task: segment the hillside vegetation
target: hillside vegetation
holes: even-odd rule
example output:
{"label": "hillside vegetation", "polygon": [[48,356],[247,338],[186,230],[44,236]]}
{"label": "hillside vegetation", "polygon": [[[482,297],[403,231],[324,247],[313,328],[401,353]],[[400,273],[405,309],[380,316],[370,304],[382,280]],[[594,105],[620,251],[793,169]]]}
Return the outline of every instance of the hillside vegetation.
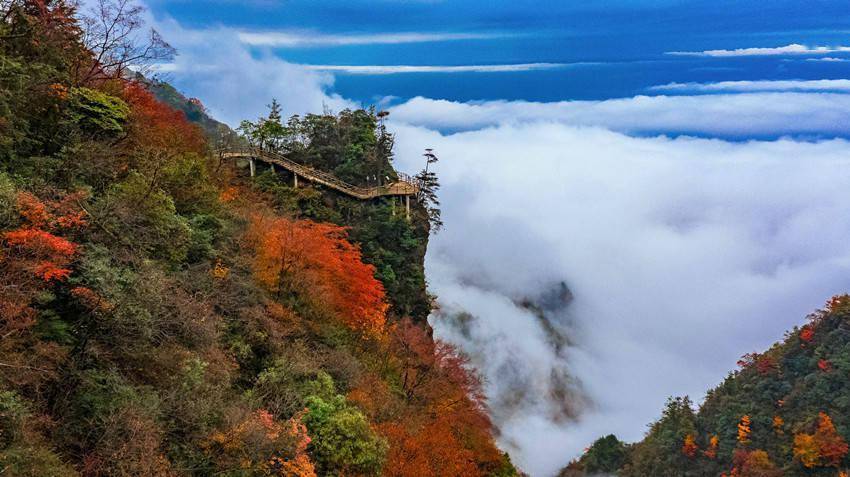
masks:
{"label": "hillside vegetation", "polygon": [[704,402],[695,413],[692,402],[686,397],[670,399],[658,421],[652,424],[645,438],[636,444],[625,445],[612,435],[597,440],[580,459],[561,472],[564,477],[608,472],[624,476],[698,476],[759,477],[804,476],[846,477],[850,468],[848,454],[850,434],[850,295],[832,298],[825,308],[810,315],[806,324],[789,332],[784,340],[765,352],[745,355],[739,363],[741,369],[729,375],[722,384],[708,393]]}
{"label": "hillside vegetation", "polygon": [[[251,180],[241,164],[222,163],[212,152],[212,144],[237,139],[203,112],[201,101],[186,101],[170,87],[141,80],[126,67],[173,53],[163,39],[151,31],[148,45],[103,41],[105,24],[133,39],[140,32],[139,11],[122,2],[103,2],[102,17],[80,21],[73,7],[62,0],[0,1],[0,376],[0,475],[19,476],[378,476],[511,476],[517,472],[496,445],[478,379],[455,348],[433,339],[425,321],[432,303],[425,289],[423,259],[430,231],[439,225],[435,176],[426,172],[420,176],[426,186],[409,222],[389,200],[359,202],[310,185],[295,188],[283,172],[264,171]],[[375,111],[360,110],[296,117],[283,124],[275,104],[267,118],[243,124],[241,140],[287,150],[292,158],[361,184],[393,178],[392,140]]]}

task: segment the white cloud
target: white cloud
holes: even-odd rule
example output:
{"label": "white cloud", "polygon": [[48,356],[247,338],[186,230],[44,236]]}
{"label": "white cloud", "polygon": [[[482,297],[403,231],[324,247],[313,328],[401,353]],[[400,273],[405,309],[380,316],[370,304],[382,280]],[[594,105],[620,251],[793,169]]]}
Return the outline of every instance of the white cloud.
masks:
{"label": "white cloud", "polygon": [[170,62],[168,63],[158,63],[148,66],[145,68],[137,68],[137,70],[141,69],[145,69],[157,74],[173,73],[179,71],[179,67],[176,63]]}
{"label": "white cloud", "polygon": [[729,57],[760,56],[810,55],[822,55],[840,52],[850,52],[850,47],[846,46],[819,46],[811,47],[800,44],[789,44],[789,45],[778,47],[759,47],[732,49],[720,49],[701,51],[677,51],[667,52],[668,55],[685,56]]}
{"label": "white cloud", "polygon": [[273,97],[280,101],[286,114],[298,114],[320,111],[326,106],[337,111],[355,104],[331,92],[334,79],[332,75],[287,62],[274,55],[256,55],[238,40],[239,32],[229,28],[189,29],[170,18],[156,20],[151,18],[149,22],[159,30],[178,50],[178,55],[172,63],[159,65],[154,69],[166,74],[179,86],[190,91],[191,95],[203,98],[215,117],[233,126],[243,119],[252,118],[265,111],[265,107]]}
{"label": "white cloud", "polygon": [[561,63],[525,63],[520,64],[476,65],[441,66],[431,65],[301,65],[310,70],[336,72],[349,74],[372,75],[381,75],[411,73],[453,73],[474,72],[478,73],[511,72],[544,70],[564,68],[572,65]]}
{"label": "white cloud", "polygon": [[850,80],[844,79],[834,80],[773,80],[751,81],[727,81],[711,83],[671,83],[663,85],[654,86],[650,89],[654,91],[675,92],[772,92],[795,91],[835,91],[850,92]]}
{"label": "white cloud", "polygon": [[812,62],[816,62],[837,63],[846,62],[850,61],[850,59],[845,58],[829,57],[824,57],[822,58],[808,58],[804,61]]}
{"label": "white cloud", "polygon": [[[632,137],[600,128],[553,123],[544,115],[542,121],[533,118],[447,135],[423,127],[399,124],[395,115],[399,165],[409,171],[420,165],[422,147],[434,147],[441,158],[437,171],[444,186],[441,195],[446,228],[430,244],[427,265],[430,284],[446,310],[465,309],[480,319],[455,327],[436,317],[436,335],[464,346],[487,377],[487,392],[494,397],[496,420],[504,434],[499,440],[525,470],[536,476],[550,476],[596,438],[612,432],[627,440],[639,440],[647,424],[658,417],[666,396],[688,394],[699,400],[707,389],[719,383],[743,353],[764,349],[834,293],[850,290],[850,203],[846,199],[846,185],[850,179],[850,143],[840,140],[812,143],[783,140],[767,142],[728,142],[716,139]],[[552,325],[567,332],[574,345],[555,352],[537,318],[514,303],[516,299],[535,296],[558,279],[566,282],[576,296],[571,306],[551,316]],[[551,375],[567,367],[596,404],[573,422],[552,419]],[[433,116],[463,115],[450,103],[430,102]],[[516,395],[516,375],[530,395]]]}
{"label": "white cloud", "polygon": [[479,40],[506,37],[505,33],[454,33],[450,32],[440,33],[405,32],[369,34],[326,34],[318,32],[300,31],[274,32],[258,32],[240,31],[237,38],[244,44],[255,46],[286,47],[308,47],[364,45],[439,42],[467,40]]}
{"label": "white cloud", "polygon": [[674,133],[745,138],[755,136],[809,135],[850,136],[850,94],[825,93],[764,92],[764,93],[687,96],[641,96],[601,101],[569,101],[546,103],[519,101],[493,101],[466,103],[417,97],[392,109],[393,117],[406,123],[442,130],[469,130],[530,121],[547,121],[579,126],[596,126],[633,134]]}

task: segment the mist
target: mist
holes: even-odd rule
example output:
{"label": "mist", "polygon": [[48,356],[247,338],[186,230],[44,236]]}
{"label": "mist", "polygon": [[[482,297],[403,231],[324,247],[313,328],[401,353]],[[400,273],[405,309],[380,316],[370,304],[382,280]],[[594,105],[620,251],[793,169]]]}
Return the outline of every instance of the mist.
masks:
{"label": "mist", "polygon": [[[432,239],[426,263],[430,286],[441,306],[431,319],[437,337],[459,345],[483,375],[500,442],[522,469],[534,476],[551,476],[600,436],[613,432],[626,441],[640,440],[648,424],[658,417],[667,396],[687,394],[698,400],[723,379],[743,353],[766,348],[833,294],[850,290],[850,202],[846,199],[850,173],[850,143],[843,140],[803,142],[792,140],[733,142],[720,139],[633,137],[601,128],[533,121],[445,135],[421,126],[397,125],[398,157],[404,171],[417,167],[423,146],[436,148],[446,228]],[[543,297],[562,284],[570,294],[555,307]],[[528,303],[544,304],[543,316]]]}

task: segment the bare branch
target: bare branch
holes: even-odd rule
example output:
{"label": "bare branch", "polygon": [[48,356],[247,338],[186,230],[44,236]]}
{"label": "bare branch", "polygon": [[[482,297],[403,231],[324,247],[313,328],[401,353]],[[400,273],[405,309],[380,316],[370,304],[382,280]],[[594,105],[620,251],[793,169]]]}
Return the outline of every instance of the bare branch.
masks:
{"label": "bare branch", "polygon": [[159,61],[172,59],[177,51],[154,29],[144,30],[143,7],[134,4],[132,0],[98,0],[97,5],[81,18],[84,33],[83,42],[93,55],[93,61],[87,72],[80,77],[78,81],[84,83],[98,80],[123,78],[129,70],[142,70]]}

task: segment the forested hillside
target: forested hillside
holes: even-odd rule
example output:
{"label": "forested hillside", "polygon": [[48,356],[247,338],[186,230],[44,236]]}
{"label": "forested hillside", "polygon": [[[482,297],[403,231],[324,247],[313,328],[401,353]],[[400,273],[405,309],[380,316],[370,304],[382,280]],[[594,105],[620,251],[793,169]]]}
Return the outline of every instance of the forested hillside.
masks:
{"label": "forested hillside", "polygon": [[810,315],[806,324],[789,332],[784,340],[765,352],[745,355],[739,363],[741,369],[729,375],[722,384],[708,393],[705,401],[695,413],[688,397],[669,399],[660,420],[652,424],[644,440],[627,446],[612,435],[597,440],[580,460],[570,465],[560,475],[573,476],[613,473],[624,476],[697,476],[760,477],[803,476],[846,477],[850,468],[848,454],[850,435],[850,296],[845,295],[832,298],[825,308]]}
{"label": "forested hillside", "polygon": [[[228,131],[205,115],[200,101],[186,100],[169,86],[144,81],[128,69],[174,53],[156,32],[141,35],[140,11],[128,3],[104,1],[94,17],[86,17],[62,0],[0,1],[0,360],[0,475],[19,476],[314,476],[477,476],[517,475],[507,456],[497,450],[478,379],[455,348],[433,340],[425,320],[432,304],[425,287],[423,260],[429,234],[439,225],[435,177],[428,171],[419,176],[425,186],[409,221],[390,200],[358,201],[306,184],[296,188],[285,174],[265,171],[250,179],[242,164],[225,162],[212,152]],[[361,185],[394,178],[391,137],[382,126],[383,115],[363,110],[294,117],[284,124],[275,102],[267,118],[242,124],[243,141],[287,151],[291,158]],[[148,38],[148,44],[134,44],[131,38]]]}
{"label": "forested hillside", "polygon": [[135,80],[144,84],[149,91],[159,100],[172,108],[183,112],[189,121],[200,126],[204,132],[211,146],[215,147],[233,143],[238,141],[236,134],[231,128],[210,116],[201,100],[197,98],[187,98],[167,82],[156,78],[152,79],[147,78],[140,74],[136,74]]}

